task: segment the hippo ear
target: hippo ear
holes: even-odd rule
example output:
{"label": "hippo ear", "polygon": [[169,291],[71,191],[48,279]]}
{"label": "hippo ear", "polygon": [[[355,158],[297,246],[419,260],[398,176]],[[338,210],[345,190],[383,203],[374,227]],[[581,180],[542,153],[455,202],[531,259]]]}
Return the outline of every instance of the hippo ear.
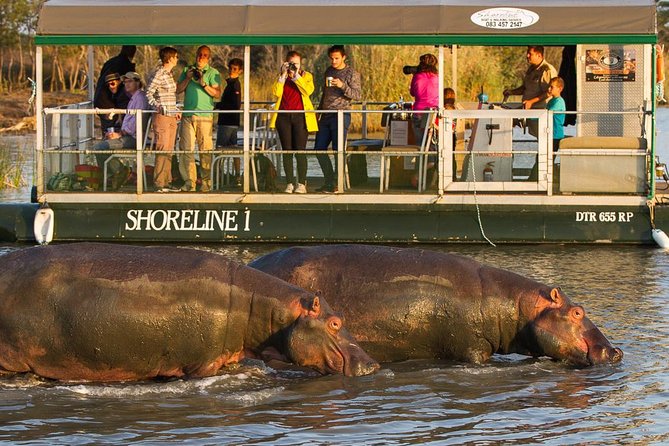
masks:
{"label": "hippo ear", "polygon": [[321,308],[320,304],[319,291],[314,297],[311,303],[311,306],[309,310],[309,313],[314,315],[316,318],[320,314]]}
{"label": "hippo ear", "polygon": [[559,305],[557,306],[562,306],[564,302],[564,300],[562,296],[561,289],[556,287],[557,288],[552,288],[550,292],[550,297],[554,304]]}

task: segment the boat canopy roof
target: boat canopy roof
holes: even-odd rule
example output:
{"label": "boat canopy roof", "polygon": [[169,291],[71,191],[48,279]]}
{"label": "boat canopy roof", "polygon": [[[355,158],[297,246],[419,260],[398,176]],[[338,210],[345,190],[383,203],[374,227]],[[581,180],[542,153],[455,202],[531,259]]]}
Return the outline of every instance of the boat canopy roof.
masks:
{"label": "boat canopy roof", "polygon": [[656,8],[654,0],[340,0],[145,0],[47,0],[41,8],[36,39],[37,44],[312,44],[320,43],[375,44],[488,44],[502,45],[592,43],[651,43],[656,41]]}

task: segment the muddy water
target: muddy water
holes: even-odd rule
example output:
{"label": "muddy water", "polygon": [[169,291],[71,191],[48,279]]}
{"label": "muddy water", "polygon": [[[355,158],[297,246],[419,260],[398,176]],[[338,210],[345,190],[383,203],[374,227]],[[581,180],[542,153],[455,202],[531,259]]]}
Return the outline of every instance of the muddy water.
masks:
{"label": "muddy water", "polygon": [[[652,248],[600,246],[510,246],[494,248],[485,246],[426,246],[430,248],[458,253],[562,287],[575,301],[581,303],[601,330],[626,353],[621,364],[578,370],[544,359],[535,360],[516,355],[499,357],[482,366],[426,361],[385,364],[378,375],[358,378],[330,377],[312,378],[295,373],[277,371],[249,362],[215,378],[164,383],[62,386],[24,377],[0,383],[0,441],[51,444],[123,444],[132,443],[219,444],[468,444],[571,444],[578,443],[611,444],[622,443],[665,444],[669,441],[669,309],[669,254]],[[238,246],[197,246],[246,262],[259,255],[281,247],[276,245],[246,245]],[[25,247],[3,246],[2,252]]]}

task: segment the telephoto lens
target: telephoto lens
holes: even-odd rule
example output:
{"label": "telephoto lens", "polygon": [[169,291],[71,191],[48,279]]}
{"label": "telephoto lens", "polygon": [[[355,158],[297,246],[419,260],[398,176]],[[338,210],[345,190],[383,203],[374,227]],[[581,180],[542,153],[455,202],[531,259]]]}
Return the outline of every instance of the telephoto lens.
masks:
{"label": "telephoto lens", "polygon": [[417,73],[418,71],[418,66],[413,66],[407,65],[403,67],[403,73],[406,75],[412,75]]}

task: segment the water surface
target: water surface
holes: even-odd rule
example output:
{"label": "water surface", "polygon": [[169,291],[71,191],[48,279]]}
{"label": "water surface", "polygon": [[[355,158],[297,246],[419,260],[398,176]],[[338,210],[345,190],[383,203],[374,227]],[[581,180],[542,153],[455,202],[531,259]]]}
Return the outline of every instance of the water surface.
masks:
{"label": "water surface", "polygon": [[[385,364],[375,376],[352,378],[332,376],[314,378],[296,372],[276,371],[251,361],[213,378],[170,382],[103,385],[57,385],[25,377],[0,382],[0,441],[48,444],[152,444],[159,443],[192,444],[537,444],[666,444],[669,440],[669,319],[666,291],[669,287],[669,254],[653,248],[604,246],[506,246],[461,245],[424,247],[457,253],[558,286],[581,305],[611,341],[625,351],[625,359],[619,364],[577,370],[545,358],[533,359],[517,355],[495,357],[483,366],[434,361],[415,361]],[[278,245],[256,245],[196,246],[245,262],[282,246]],[[7,244],[0,248],[1,253],[26,247]]]}

